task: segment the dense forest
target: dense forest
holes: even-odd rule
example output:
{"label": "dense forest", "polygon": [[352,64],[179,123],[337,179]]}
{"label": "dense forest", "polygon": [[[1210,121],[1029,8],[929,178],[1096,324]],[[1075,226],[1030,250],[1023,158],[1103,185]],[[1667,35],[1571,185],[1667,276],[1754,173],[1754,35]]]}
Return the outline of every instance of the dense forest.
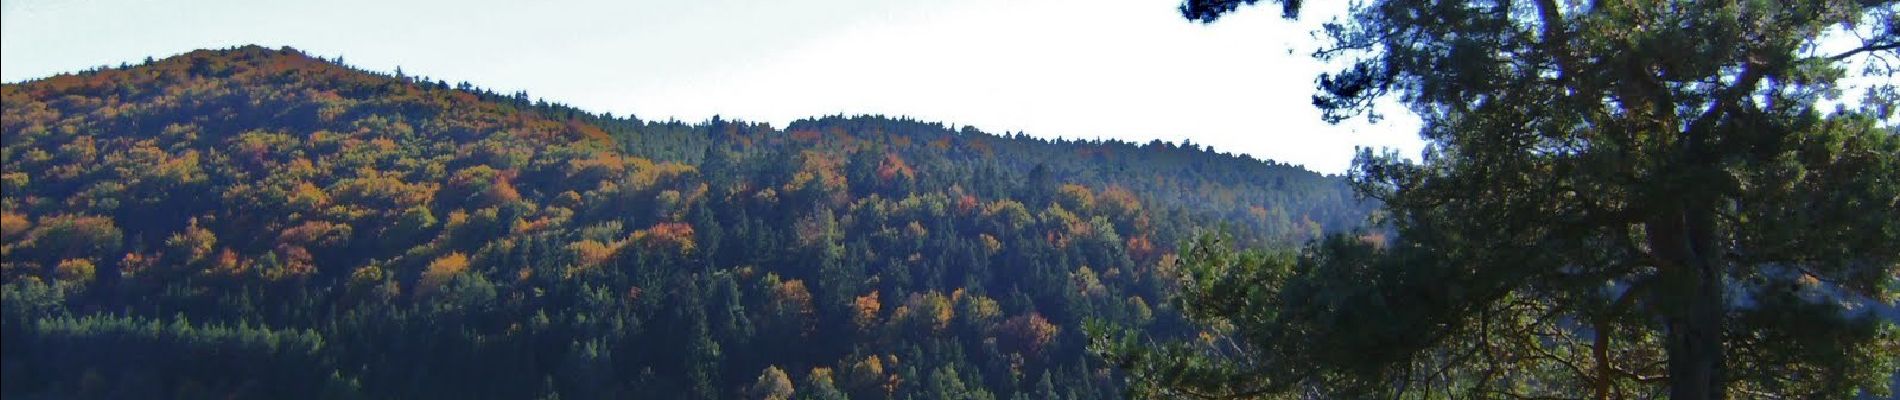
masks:
{"label": "dense forest", "polygon": [[1052,140],[880,116],[815,118],[779,127],[716,118],[695,124],[589,113],[567,106],[404,74],[381,74],[292,50],[246,47],[190,54],[4,85],[0,273],[4,280],[3,392],[8,398],[284,398],[1097,399],[1122,395],[1122,372],[1089,352],[1085,323],[1138,331],[1151,337],[1192,339],[1203,333],[1168,301],[1179,281],[1177,245],[1205,230],[1224,229],[1238,246],[1291,246],[1362,225],[1375,206],[1357,199],[1345,179],[1184,143]]}

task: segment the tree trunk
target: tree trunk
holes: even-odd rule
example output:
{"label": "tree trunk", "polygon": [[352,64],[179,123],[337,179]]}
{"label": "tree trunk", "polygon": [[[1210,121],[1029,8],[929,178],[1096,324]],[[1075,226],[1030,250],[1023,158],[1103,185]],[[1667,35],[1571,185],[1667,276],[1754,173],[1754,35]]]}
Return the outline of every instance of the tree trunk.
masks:
{"label": "tree trunk", "polygon": [[1722,341],[1722,296],[1718,275],[1695,270],[1697,276],[1691,292],[1682,298],[1689,302],[1685,306],[1686,315],[1671,316],[1667,322],[1667,337],[1668,367],[1670,374],[1671,395],[1673,399],[1725,399],[1725,381],[1723,375],[1724,357]]}
{"label": "tree trunk", "polygon": [[1661,293],[1671,398],[1678,400],[1726,399],[1725,360],[1723,337],[1726,302],[1722,279],[1723,274],[1714,233],[1712,208],[1683,210],[1690,207],[1681,207],[1676,214],[1648,225],[1652,250],[1671,265],[1660,266],[1665,292]]}
{"label": "tree trunk", "polygon": [[1596,363],[1596,374],[1593,384],[1597,400],[1611,400],[1611,387],[1613,369],[1608,354],[1608,349],[1610,345],[1610,328],[1605,316],[1597,316],[1593,322],[1593,331],[1594,335],[1592,349],[1592,354]]}

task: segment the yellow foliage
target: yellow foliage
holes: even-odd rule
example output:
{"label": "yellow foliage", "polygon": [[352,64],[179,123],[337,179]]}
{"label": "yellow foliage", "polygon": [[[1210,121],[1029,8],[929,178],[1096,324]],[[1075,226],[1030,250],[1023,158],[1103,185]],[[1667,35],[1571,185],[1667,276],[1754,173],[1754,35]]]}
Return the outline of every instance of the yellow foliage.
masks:
{"label": "yellow foliage", "polygon": [[1097,274],[1089,266],[1081,266],[1074,272],[1071,275],[1072,282],[1077,291],[1084,296],[1093,297],[1097,297],[1106,294],[1106,287],[1101,283]]}
{"label": "yellow foliage", "polygon": [[469,221],[470,217],[467,211],[461,209],[457,209],[451,211],[446,223],[445,224],[445,230],[452,232],[466,225]]}
{"label": "yellow foliage", "polygon": [[643,191],[658,187],[677,187],[679,183],[697,174],[697,168],[691,165],[669,162],[655,164],[648,160],[635,158],[641,162],[635,163],[635,171],[629,181],[634,191]]}
{"label": "yellow foliage", "polygon": [[867,355],[863,359],[853,362],[850,367],[847,385],[855,387],[861,387],[884,384],[886,380],[886,368],[882,359],[875,355]]}
{"label": "yellow foliage", "polygon": [[1156,272],[1159,277],[1165,279],[1173,279],[1178,276],[1179,256],[1171,252],[1162,255],[1156,263]]}
{"label": "yellow foliage", "polygon": [[330,203],[330,198],[323,190],[308,182],[299,182],[292,190],[288,197],[288,204],[296,210],[306,212],[311,212],[322,208]]}
{"label": "yellow foliage", "polygon": [[771,188],[765,188],[760,190],[753,195],[754,200],[765,205],[775,205],[778,201],[777,191]]}
{"label": "yellow foliage", "polygon": [[1095,197],[1091,190],[1084,186],[1076,184],[1063,184],[1059,190],[1060,196],[1066,206],[1074,208],[1079,211],[1084,211],[1092,209],[1095,203]]}
{"label": "yellow foliage", "polygon": [[575,253],[575,265],[566,271],[566,277],[570,278],[578,274],[595,269],[614,256],[622,243],[618,242],[606,244],[591,239],[577,242],[569,245],[568,248]]}
{"label": "yellow foliage", "polygon": [[844,176],[840,171],[841,162],[827,154],[807,150],[801,154],[801,166],[790,181],[783,186],[782,190],[789,193],[798,191],[813,187],[821,192],[832,193],[839,193],[846,189],[847,182]]}
{"label": "yellow foliage", "polygon": [[752,387],[748,389],[748,399],[769,400],[791,400],[795,393],[795,389],[788,375],[782,370],[775,366],[768,366],[755,381]]}
{"label": "yellow foliage", "polygon": [[909,316],[927,318],[923,321],[935,332],[942,332],[948,329],[949,324],[955,315],[954,305],[947,295],[936,291],[931,291],[926,293],[913,293],[904,306],[899,308],[907,313],[917,313]]}
{"label": "yellow foliage", "polygon": [[620,176],[625,172],[629,164],[616,152],[603,152],[590,153],[590,157],[582,158],[576,158],[568,160],[564,171],[569,179],[584,181],[597,181]]}
{"label": "yellow foliage", "polygon": [[173,234],[167,239],[166,244],[173,251],[181,253],[187,262],[197,262],[209,256],[217,242],[215,235],[208,230],[199,227],[195,217],[189,221],[188,227],[182,232]]}
{"label": "yellow foliage", "polygon": [[928,234],[928,230],[921,225],[918,221],[911,221],[906,227],[906,233],[909,238],[914,239],[922,239]]}
{"label": "yellow foliage", "polygon": [[808,374],[810,380],[814,382],[822,382],[828,384],[832,383],[834,380],[834,373],[831,368],[823,367],[813,367]]}
{"label": "yellow foliage", "polygon": [[384,280],[386,273],[382,268],[374,265],[365,265],[356,269],[351,273],[350,282],[351,286],[358,286],[365,287],[379,283]]}
{"label": "yellow foliage", "polygon": [[426,204],[433,199],[440,186],[432,183],[407,183],[394,174],[388,174],[365,168],[358,177],[341,180],[331,187],[330,193],[335,193],[335,198],[352,203],[356,203],[371,209],[400,211],[413,207]]}
{"label": "yellow foliage", "polygon": [[96,273],[96,268],[93,262],[87,259],[69,259],[61,261],[56,267],[55,272],[55,277],[59,282],[82,286],[88,285],[94,280]]}
{"label": "yellow foliage", "polygon": [[959,302],[961,310],[966,320],[982,323],[993,320],[1001,316],[1000,304],[995,300],[985,296],[976,295],[972,295],[964,298]]}

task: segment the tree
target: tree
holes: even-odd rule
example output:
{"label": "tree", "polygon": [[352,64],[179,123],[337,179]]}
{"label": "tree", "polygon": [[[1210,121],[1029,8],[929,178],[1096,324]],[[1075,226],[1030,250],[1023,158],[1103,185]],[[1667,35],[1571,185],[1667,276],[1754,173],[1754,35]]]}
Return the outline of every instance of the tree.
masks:
{"label": "tree", "polygon": [[[1311,360],[1330,373],[1304,375],[1248,374],[1231,364],[1158,373],[1229,383],[1175,389],[1230,395],[1257,395],[1315,386],[1383,391],[1455,390],[1489,398],[1499,393],[1547,395],[1586,386],[1598,399],[1661,390],[1678,399],[1726,398],[1729,394],[1852,397],[1855,392],[1885,394],[1897,353],[1894,324],[1850,307],[1895,299],[1893,277],[1900,273],[1900,183],[1900,136],[1893,127],[1894,58],[1900,46],[1900,3],[1889,1],[1607,1],[1457,2],[1385,0],[1356,5],[1345,21],[1325,26],[1332,43],[1313,54],[1323,61],[1344,61],[1342,71],[1319,76],[1314,103],[1330,123],[1368,114],[1378,102],[1394,98],[1421,117],[1428,149],[1419,163],[1362,149],[1350,176],[1361,194],[1384,202],[1384,222],[1400,234],[1386,249],[1336,238],[1293,258],[1204,256],[1211,274],[1185,286],[1183,299],[1226,303],[1214,294],[1281,301],[1259,305],[1203,304],[1201,320],[1234,322],[1233,337],[1260,353],[1308,351],[1359,357],[1252,353],[1253,359]],[[1357,335],[1366,341],[1332,341],[1362,351],[1341,353],[1258,342],[1297,326],[1348,332],[1336,323],[1362,322],[1368,312],[1391,312],[1390,325],[1416,328],[1399,336]],[[1207,23],[1256,0],[1188,0],[1180,9],[1188,19]],[[1874,80],[1856,109],[1831,100],[1851,74]],[[1183,362],[1177,353],[1111,352],[1141,372],[1145,361]],[[1500,375],[1548,374],[1538,385]],[[1299,0],[1284,0],[1286,18],[1298,17]],[[1371,291],[1353,290],[1352,278],[1379,287]]]}
{"label": "tree", "polygon": [[748,391],[747,398],[759,400],[791,400],[796,393],[791,380],[784,371],[775,366],[768,366],[758,377]]}
{"label": "tree", "polygon": [[805,389],[797,392],[797,398],[801,400],[847,400],[846,396],[835,384],[831,368],[820,368],[813,368],[803,381],[801,386]]}
{"label": "tree", "polygon": [[994,400],[994,395],[985,390],[981,386],[966,384],[956,368],[951,365],[945,365],[931,370],[928,376],[928,391],[926,397],[940,399],[969,400]]}

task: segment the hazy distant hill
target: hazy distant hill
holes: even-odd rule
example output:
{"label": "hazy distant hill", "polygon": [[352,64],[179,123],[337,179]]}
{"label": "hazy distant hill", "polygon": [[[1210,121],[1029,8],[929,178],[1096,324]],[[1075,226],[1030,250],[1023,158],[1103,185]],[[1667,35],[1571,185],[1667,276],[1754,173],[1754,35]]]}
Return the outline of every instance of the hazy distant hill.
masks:
{"label": "hazy distant hill", "polygon": [[1166,335],[1193,335],[1166,303],[1175,244],[1198,229],[1226,225],[1249,244],[1291,244],[1362,222],[1368,211],[1339,178],[1192,146],[1044,140],[884,117],[826,117],[775,127],[719,119],[695,124],[593,115],[566,107],[417,77],[377,75],[285,49],[245,48],[184,54],[135,66],[91,71],[3,86],[0,218],[0,277],[4,278],[4,394],[24,398],[733,398],[795,393],[798,398],[1112,398],[1120,392],[1114,370],[1083,353],[1082,321],[1095,319]]}

